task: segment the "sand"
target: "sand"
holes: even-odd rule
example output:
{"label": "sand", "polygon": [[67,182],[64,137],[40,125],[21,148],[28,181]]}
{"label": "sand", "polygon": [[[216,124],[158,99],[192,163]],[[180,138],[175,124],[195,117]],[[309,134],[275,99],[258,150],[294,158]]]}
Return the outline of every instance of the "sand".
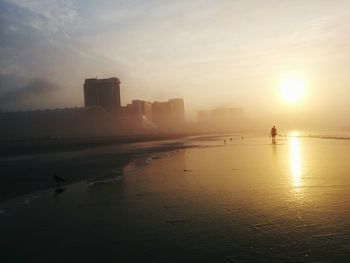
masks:
{"label": "sand", "polygon": [[63,187],[60,192],[52,189],[37,192],[0,203],[1,256],[5,261],[96,262],[313,262],[345,262],[350,252],[350,206],[348,202],[350,195],[349,173],[350,155],[350,141],[301,137],[278,138],[277,144],[272,145],[268,138],[234,136],[232,142],[228,140],[225,146],[221,137],[205,138],[193,138],[184,144],[196,147],[151,154],[140,158],[124,167],[122,171],[108,174],[106,182],[99,176],[97,183],[84,181]]}
{"label": "sand", "polygon": [[51,188],[56,186],[53,176],[54,173],[67,180],[67,184],[102,176],[109,173],[122,170],[124,166],[134,159],[145,157],[154,153],[194,146],[188,144],[186,138],[178,136],[151,136],[147,137],[143,136],[132,137],[122,138],[123,137],[109,138],[97,138],[90,142],[86,139],[72,140],[60,140],[38,141],[37,144],[33,141],[20,141],[12,143],[0,143],[0,202],[17,196],[34,192],[39,190]]}

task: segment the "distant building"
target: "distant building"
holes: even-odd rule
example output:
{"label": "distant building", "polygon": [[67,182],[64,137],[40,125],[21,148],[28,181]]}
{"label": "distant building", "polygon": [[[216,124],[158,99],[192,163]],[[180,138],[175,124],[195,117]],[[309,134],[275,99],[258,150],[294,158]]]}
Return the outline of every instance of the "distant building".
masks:
{"label": "distant building", "polygon": [[174,98],[176,99],[171,99],[168,101],[171,105],[171,117],[172,117],[174,122],[177,123],[181,123],[185,122],[185,115],[184,104],[184,100],[180,98]]}
{"label": "distant building", "polygon": [[158,127],[163,128],[169,129],[170,128],[177,128],[182,124],[185,122],[185,118],[184,103],[183,99],[177,98],[175,99],[171,99],[166,102],[153,102],[152,105],[152,117],[153,121]]}
{"label": "distant building", "polygon": [[48,138],[71,137],[80,137],[84,132],[83,126],[84,128],[83,119],[86,112],[85,108],[75,108],[53,109],[30,111],[7,112],[0,115],[0,138],[10,139],[25,138]]}
{"label": "distant building", "polygon": [[232,119],[232,118],[236,118],[242,116],[243,112],[243,108],[215,108],[217,109],[197,111],[199,112],[197,114],[199,121],[228,121]]}
{"label": "distant building", "polygon": [[194,131],[199,131],[203,132],[212,133],[231,132],[240,130],[244,125],[243,116],[244,118],[244,112],[242,108],[221,107],[223,108],[217,108],[210,110],[206,110],[198,111],[197,115],[198,119],[196,126],[191,129]]}
{"label": "distant building", "polygon": [[112,78],[102,79],[92,78],[90,79],[85,79],[84,88],[84,99],[85,107],[100,106],[108,112],[114,112],[119,113],[121,110],[120,85],[120,80],[117,78]]}
{"label": "distant building", "polygon": [[122,111],[123,115],[133,117],[140,116],[144,116],[150,121],[152,121],[152,103],[141,100],[132,100],[132,104],[128,104],[124,107],[122,107]]}
{"label": "distant building", "polygon": [[207,110],[202,110],[197,112],[198,120],[201,121],[205,121],[209,119],[210,112]]}
{"label": "distant building", "polygon": [[93,78],[89,79],[85,79],[84,88],[84,101],[85,107],[15,112],[2,112],[0,109],[0,139],[10,139],[14,140],[26,138],[30,139],[35,138],[72,138],[126,135],[135,134],[152,134],[162,132],[183,132],[185,120],[184,105],[183,99],[172,99],[166,102],[155,102],[153,103],[141,100],[135,100],[123,107],[121,106],[120,87],[120,80],[117,78],[112,78],[102,79]]}

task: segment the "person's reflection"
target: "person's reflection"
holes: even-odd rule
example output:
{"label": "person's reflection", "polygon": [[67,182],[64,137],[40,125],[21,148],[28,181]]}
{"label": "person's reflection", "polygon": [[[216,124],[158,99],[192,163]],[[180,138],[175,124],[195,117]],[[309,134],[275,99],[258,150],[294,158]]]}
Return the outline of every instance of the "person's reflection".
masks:
{"label": "person's reflection", "polygon": [[272,144],[272,154],[275,161],[277,157],[277,145],[276,144]]}

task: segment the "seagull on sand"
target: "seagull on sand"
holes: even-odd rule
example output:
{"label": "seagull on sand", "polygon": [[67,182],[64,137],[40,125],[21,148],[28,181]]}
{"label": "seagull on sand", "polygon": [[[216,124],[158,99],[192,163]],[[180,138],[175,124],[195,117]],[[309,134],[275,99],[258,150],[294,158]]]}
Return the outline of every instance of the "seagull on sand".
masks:
{"label": "seagull on sand", "polygon": [[67,182],[64,178],[57,176],[57,175],[55,172],[53,175],[55,182],[59,184],[60,183]]}

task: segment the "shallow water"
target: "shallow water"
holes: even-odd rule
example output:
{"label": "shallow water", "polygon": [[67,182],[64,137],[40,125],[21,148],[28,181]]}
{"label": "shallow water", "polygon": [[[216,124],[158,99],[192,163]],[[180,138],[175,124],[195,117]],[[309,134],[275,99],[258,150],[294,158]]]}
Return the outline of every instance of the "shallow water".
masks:
{"label": "shallow water", "polygon": [[1,253],[5,259],[30,260],[61,262],[73,261],[128,262],[276,262],[295,262],[312,261],[323,262],[346,261],[350,252],[350,182],[349,178],[350,156],[350,141],[301,137],[280,137],[276,144],[271,144],[267,138],[247,137],[243,139],[237,136],[223,144],[223,138],[192,138],[200,147],[172,151],[137,160],[124,168],[122,180],[108,181],[94,185],[83,182],[69,186],[60,193],[55,193],[54,189],[20,197],[0,204]]}

